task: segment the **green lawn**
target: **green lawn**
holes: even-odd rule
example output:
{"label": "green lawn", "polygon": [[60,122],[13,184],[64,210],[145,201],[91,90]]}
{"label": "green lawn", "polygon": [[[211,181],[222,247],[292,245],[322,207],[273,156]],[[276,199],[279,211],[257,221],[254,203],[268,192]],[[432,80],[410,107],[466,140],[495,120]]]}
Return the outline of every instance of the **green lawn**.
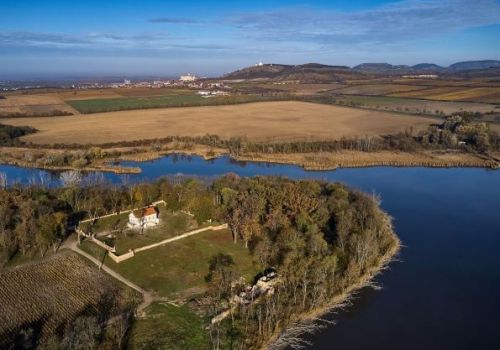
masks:
{"label": "green lawn", "polygon": [[115,243],[116,251],[118,255],[128,252],[130,250],[161,241],[165,239],[173,237],[197,228],[196,221],[190,216],[181,212],[171,213],[161,209],[160,214],[160,223],[158,226],[145,229],[143,234],[135,230],[128,230],[121,234],[116,235]]}
{"label": "green lawn", "polygon": [[[195,294],[203,289],[205,285],[205,277],[208,272],[209,259],[217,253],[226,253],[233,257],[237,271],[249,281],[262,269],[253,263],[250,253],[243,245],[232,243],[232,236],[230,230],[221,230],[219,231],[209,231],[142,252],[137,253],[134,257],[118,264],[113,262],[108,256],[105,260],[105,264],[143,288],[154,291],[161,296],[170,296],[174,293],[185,292],[181,295]],[[103,250],[91,242],[84,242],[80,248],[101,259],[105,256]]]}
{"label": "green lawn", "polygon": [[91,221],[83,223],[81,223],[80,227],[83,231],[87,232],[90,230],[95,233],[98,233],[104,231],[110,231],[117,230],[125,228],[128,221],[129,213],[125,212],[117,215],[98,219],[93,225]]}
{"label": "green lawn", "polygon": [[115,111],[173,107],[202,106],[234,104],[271,100],[277,99],[255,95],[244,95],[223,97],[215,97],[205,98],[193,93],[189,95],[181,94],[175,94],[162,96],[146,97],[130,97],[106,99],[66,100],[65,102],[80,112],[84,114]]}
{"label": "green lawn", "polygon": [[[171,212],[161,205],[158,208],[160,212],[160,223],[158,226],[145,229],[143,234],[136,230],[127,228],[129,214],[128,212],[117,215],[99,219],[93,224],[90,222],[86,222],[80,225],[81,229],[86,232],[90,231],[97,234],[97,238],[111,246],[115,246],[118,255],[128,252],[130,250],[161,241],[189,231],[198,228],[195,220],[190,216],[181,212]],[[112,231],[113,238],[109,238],[108,235],[100,235],[98,234],[108,232]]]}
{"label": "green lawn", "polygon": [[139,318],[135,321],[131,331],[129,343],[129,348],[134,349],[163,349],[182,350],[187,349],[194,350],[211,349],[209,338],[207,333],[204,329],[204,324],[200,318],[186,306],[177,307],[166,303],[153,303],[147,308],[145,317]]}
{"label": "green lawn", "polygon": [[95,257],[100,261],[101,261],[105,258],[104,257],[107,252],[102,248],[88,240],[83,240],[81,244],[79,246],[80,249],[90,254]]}

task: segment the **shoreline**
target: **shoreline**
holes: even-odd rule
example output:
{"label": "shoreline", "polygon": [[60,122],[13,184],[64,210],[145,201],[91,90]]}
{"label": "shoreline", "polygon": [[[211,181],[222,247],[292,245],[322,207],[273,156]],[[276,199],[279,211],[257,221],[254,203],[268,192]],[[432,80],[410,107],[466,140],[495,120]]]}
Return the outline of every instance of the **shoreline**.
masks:
{"label": "shoreline", "polygon": [[[305,324],[314,325],[321,317],[331,313],[338,309],[342,308],[349,299],[358,291],[366,287],[369,287],[374,278],[381,274],[395,258],[401,249],[401,242],[398,236],[393,231],[392,233],[396,243],[381,257],[378,264],[369,269],[366,273],[359,278],[357,282],[347,288],[340,294],[334,296],[328,304],[299,315],[294,319],[290,321],[288,325],[279,333],[270,338],[260,349],[279,350],[290,345],[285,342],[279,344],[280,338],[286,338],[287,333],[294,324]],[[300,335],[294,334],[294,337],[302,338],[308,335],[314,334],[314,330],[312,333],[308,332],[304,332]]]}
{"label": "shoreline", "polygon": [[125,175],[128,174],[138,174],[142,173],[141,168],[137,167],[124,167],[102,166],[93,166],[81,168],[70,166],[53,166],[33,165],[17,161],[9,162],[0,161],[0,165],[11,166],[27,169],[31,169],[48,171],[61,172],[69,171],[90,172],[97,172],[112,173],[120,175],[121,174]]}
{"label": "shoreline", "polygon": [[[239,155],[231,155],[229,150],[196,144],[189,148],[176,148],[156,151],[121,148],[126,152],[118,156],[111,156],[105,157],[83,167],[75,167],[70,165],[54,166],[39,164],[22,160],[14,156],[15,152],[21,154],[33,149],[20,147],[1,147],[0,164],[51,171],[105,172],[119,174],[139,174],[143,172],[140,166],[131,166],[111,165],[115,162],[141,162],[154,161],[170,155],[198,156],[206,160],[210,160],[228,156],[235,161],[246,162],[255,162],[298,166],[307,171],[329,171],[344,168],[389,167],[416,167],[439,168],[483,168],[496,170],[500,168],[499,155],[489,156],[463,152],[440,150],[429,150],[416,152],[382,151],[367,152],[346,150],[334,152],[302,153],[243,153]],[[40,149],[47,154],[64,151],[57,149]]]}
{"label": "shoreline", "polygon": [[232,158],[239,161],[262,162],[290,165],[297,165],[308,171],[325,171],[346,168],[387,167],[416,167],[439,168],[481,168],[498,169],[500,165],[497,161],[491,158],[485,158],[469,153],[457,153],[437,151],[431,151],[410,153],[406,152],[380,151],[371,152],[351,151],[346,150],[337,152],[311,153],[269,154],[248,154]]}

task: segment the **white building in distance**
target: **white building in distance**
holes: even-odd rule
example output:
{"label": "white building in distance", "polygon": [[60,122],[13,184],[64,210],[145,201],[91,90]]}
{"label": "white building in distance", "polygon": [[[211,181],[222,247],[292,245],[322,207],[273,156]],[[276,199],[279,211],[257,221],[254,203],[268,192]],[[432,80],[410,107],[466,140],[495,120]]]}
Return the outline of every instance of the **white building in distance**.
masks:
{"label": "white building in distance", "polygon": [[401,76],[404,78],[415,79],[434,79],[438,78],[438,75],[434,74],[420,74],[418,75],[405,75]]}
{"label": "white building in distance", "polygon": [[191,75],[189,72],[187,75],[181,75],[179,79],[182,82],[192,82],[197,80],[198,79],[195,75]]}

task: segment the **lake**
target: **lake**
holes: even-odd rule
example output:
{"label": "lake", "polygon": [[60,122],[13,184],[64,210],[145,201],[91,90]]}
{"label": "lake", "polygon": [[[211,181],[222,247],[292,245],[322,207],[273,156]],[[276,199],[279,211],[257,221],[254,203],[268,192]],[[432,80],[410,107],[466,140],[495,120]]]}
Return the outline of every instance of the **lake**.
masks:
{"label": "lake", "polygon": [[[382,206],[394,219],[395,228],[404,245],[398,261],[377,280],[384,288],[380,291],[365,289],[360,292],[351,307],[328,318],[336,320],[336,324],[309,338],[314,344],[315,349],[500,349],[500,194],[500,171],[455,168],[449,169],[379,167],[316,172],[308,172],[297,166],[234,162],[228,156],[206,162],[198,157],[169,156],[152,162],[140,163],[127,162],[122,165],[139,166],[144,170],[142,174],[124,176],[105,173],[106,179],[115,183],[151,180],[166,175],[187,175],[212,177],[231,172],[244,176],[263,175],[281,175],[293,178],[316,178],[342,182],[365,191],[379,194],[382,199]],[[10,182],[24,182],[42,179],[45,183],[58,184],[58,174],[0,165],[0,172],[6,173]]]}

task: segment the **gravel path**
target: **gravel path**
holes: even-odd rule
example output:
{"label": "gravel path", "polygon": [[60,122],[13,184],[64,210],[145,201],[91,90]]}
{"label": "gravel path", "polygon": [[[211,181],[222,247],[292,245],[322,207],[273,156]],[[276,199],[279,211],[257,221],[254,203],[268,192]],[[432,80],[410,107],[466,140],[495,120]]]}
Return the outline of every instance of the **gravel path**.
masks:
{"label": "gravel path", "polygon": [[152,293],[145,290],[131,281],[127,279],[113,270],[91,255],[85,252],[78,248],[78,242],[73,235],[63,243],[63,248],[67,248],[75,252],[84,257],[93,263],[105,272],[121,282],[137,291],[143,295],[143,302],[136,308],[139,315],[152,303],[154,299]]}

